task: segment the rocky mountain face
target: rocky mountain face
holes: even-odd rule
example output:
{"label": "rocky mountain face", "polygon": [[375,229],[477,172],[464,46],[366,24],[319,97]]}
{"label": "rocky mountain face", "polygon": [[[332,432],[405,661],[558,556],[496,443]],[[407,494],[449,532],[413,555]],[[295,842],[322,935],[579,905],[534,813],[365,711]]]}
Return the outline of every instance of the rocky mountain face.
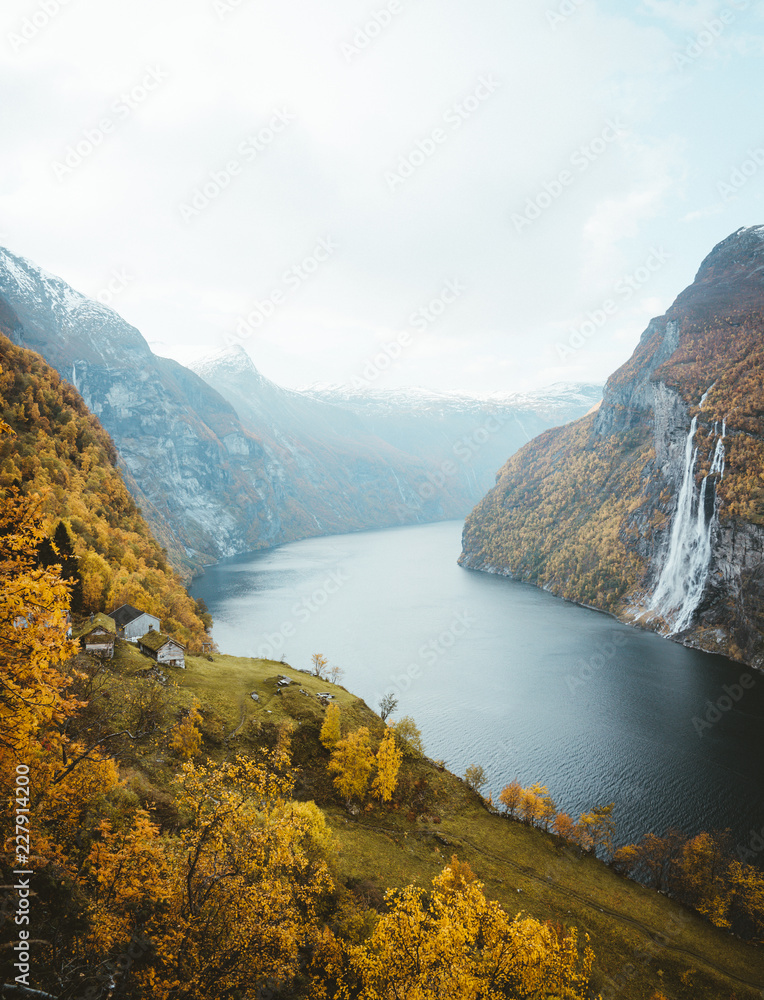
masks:
{"label": "rocky mountain face", "polygon": [[717,246],[703,262],[693,284],[679,296],[665,315],[650,322],[630,360],[609,379],[598,411],[566,427],[544,433],[510,459],[500,473],[497,484],[467,519],[461,562],[465,567],[508,575],[533,582],[561,596],[614,613],[623,620],[656,630],[689,645],[722,653],[762,668],[764,662],[764,226],[739,230]]}
{"label": "rocky mountain face", "polygon": [[382,455],[388,463],[393,455],[412,464],[424,477],[417,487],[418,499],[425,503],[429,518],[465,515],[495,482],[497,470],[506,458],[543,429],[582,415],[602,398],[601,385],[559,384],[534,393],[478,398],[418,389],[392,390],[352,390],[340,387],[292,392],[274,385],[258,373],[247,353],[241,347],[226,349],[190,367],[234,406],[246,427],[269,436],[273,448],[285,448],[293,456],[299,455],[307,478],[317,480],[318,471],[310,468],[314,458],[324,470],[330,454],[343,459],[342,474],[352,486],[360,470]]}
{"label": "rocky mountain face", "polygon": [[507,458],[543,430],[581,417],[602,399],[602,385],[559,383],[542,390],[520,394],[492,395],[478,398],[451,393],[438,393],[423,389],[377,390],[352,390],[341,387],[310,391],[311,395],[356,416],[371,433],[406,452],[434,462],[451,477],[460,481],[467,496],[473,498],[470,508],[495,484],[497,471]]}
{"label": "rocky mountain face", "polygon": [[513,415],[530,422],[523,440],[557,416],[585,412],[601,392],[593,387],[570,387],[539,399],[538,412],[486,401],[466,410],[463,401],[449,404],[457,419],[446,417],[442,404],[419,422],[424,431],[405,433],[397,417],[377,422],[336,398],[287,391],[261,377],[242,348],[232,348],[190,369],[153,354],[141,334],[111,309],[85,297],[25,259],[0,248],[0,329],[14,343],[37,352],[77,389],[114,440],[127,484],[174,564],[188,572],[223,557],[310,536],[464,516],[489,486],[498,463],[489,449],[494,440],[503,440],[503,456],[521,444],[520,431],[507,438],[506,426],[521,427]]}

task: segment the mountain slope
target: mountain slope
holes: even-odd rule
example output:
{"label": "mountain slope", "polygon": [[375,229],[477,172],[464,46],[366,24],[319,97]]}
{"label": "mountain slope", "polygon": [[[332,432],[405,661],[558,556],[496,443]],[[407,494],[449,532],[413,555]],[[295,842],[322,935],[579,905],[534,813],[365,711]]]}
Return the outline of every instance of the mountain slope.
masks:
{"label": "mountain slope", "polygon": [[[64,521],[81,581],[82,612],[98,612],[131,602],[158,616],[165,628],[196,650],[207,636],[198,609],[166,562],[166,556],[153,537],[125,485],[116,464],[116,450],[96,418],[88,412],[77,392],[35,353],[16,347],[0,334],[0,417],[13,431],[0,437],[0,492],[19,487],[27,495],[39,494],[44,530],[51,539],[58,524]],[[51,557],[52,562],[61,562],[61,551]]]}
{"label": "mountain slope", "polygon": [[718,245],[702,264],[693,284],[679,296],[665,315],[651,322],[630,360],[609,379],[600,410],[567,427],[546,432],[513,457],[502,470],[496,485],[467,520],[461,564],[465,567],[510,575],[540,585],[559,595],[606,610],[694,645],[764,666],[764,328],[764,226],[740,230]]}
{"label": "mountain slope", "polygon": [[[2,330],[13,342],[36,351],[79,391],[89,409],[98,417],[115,442],[131,488],[159,538],[173,540],[167,548],[176,565],[192,566],[238,550],[242,544],[257,545],[259,532],[248,530],[248,525],[268,524],[268,501],[272,492],[267,476],[253,477],[244,464],[251,451],[257,455],[258,443],[247,439],[232,408],[201,380],[172,361],[154,356],[143,337],[109,308],[75,293],[66,283],[5,250],[0,250],[0,294]],[[234,492],[239,502],[235,515],[220,498]]]}
{"label": "mountain slope", "polygon": [[173,564],[187,573],[226,556],[312,536],[464,516],[495,480],[495,470],[506,455],[553,421],[584,413],[600,395],[598,387],[559,387],[539,396],[477,401],[434,394],[361,400],[334,394],[299,393],[279,388],[259,374],[243,348],[229,349],[190,368],[154,355],[140,333],[107,307],[86,298],[30,262],[0,248],[0,330],[14,343],[38,352],[77,389],[113,439],[127,484]]}
{"label": "mountain slope", "polygon": [[496,471],[510,455],[545,429],[580,417],[602,398],[602,385],[560,383],[539,391],[522,394],[494,395],[481,398],[418,389],[382,390],[351,390],[340,388],[309,390],[310,394],[356,416],[369,431],[396,447],[436,463],[442,475],[461,482],[474,504],[495,483]]}
{"label": "mountain slope", "polygon": [[[292,413],[297,400],[261,379],[264,404],[244,428],[235,409],[195,373],[173,361],[155,356],[141,334],[108,308],[86,298],[30,262],[0,248],[0,328],[14,343],[37,351],[78,390],[114,440],[129,487],[175,563],[188,570],[225,556],[314,535],[457,516],[470,508],[470,500],[446,482],[430,495],[420,496],[432,467],[414,456],[405,456],[381,441],[360,450],[334,431],[331,450],[318,448],[311,428],[319,426],[318,403],[312,402],[310,414]],[[285,425],[264,419],[276,391],[282,396],[280,409]],[[298,429],[301,416],[310,422]]]}
{"label": "mountain slope", "polygon": [[[288,484],[286,488],[295,501],[309,501],[310,514],[323,533],[460,516],[472,506],[472,495],[464,483],[456,477],[444,478],[434,490],[430,484],[436,473],[431,454],[416,454],[380,437],[356,415],[329,402],[277,386],[258,372],[244,348],[234,346],[191,365],[192,369],[233,406],[244,427],[258,438]],[[357,516],[360,510],[368,512],[366,518]]]}
{"label": "mountain slope", "polygon": [[[581,416],[601,399],[602,387],[594,385],[561,384],[533,393],[480,398],[415,389],[387,390],[354,390],[338,387],[293,392],[276,386],[259,374],[243,347],[229,348],[190,366],[233,406],[247,428],[269,437],[272,445],[293,449],[309,441],[311,455],[331,451],[340,456],[361,455],[369,462],[380,455],[404,468],[410,464],[425,476],[416,491],[429,512],[440,494],[449,499],[453,516],[464,515],[495,481],[496,471],[505,458],[545,428]],[[444,517],[449,507],[443,502],[438,508]],[[353,470],[346,465],[345,471],[352,484]]]}

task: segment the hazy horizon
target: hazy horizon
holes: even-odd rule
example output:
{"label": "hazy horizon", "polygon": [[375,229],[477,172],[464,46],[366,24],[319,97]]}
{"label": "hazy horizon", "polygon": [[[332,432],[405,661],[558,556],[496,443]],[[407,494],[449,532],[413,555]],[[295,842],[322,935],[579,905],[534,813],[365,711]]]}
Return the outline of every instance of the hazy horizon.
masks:
{"label": "hazy horizon", "polygon": [[659,0],[603,5],[591,0],[530,0],[519,10],[488,0],[477,14],[450,0],[387,0],[364,7],[342,0],[317,8],[302,0],[169,0],[160,7],[139,0],[126,9],[114,0],[8,0],[3,9],[0,72],[6,140],[0,159],[0,243],[109,305],[142,332],[156,353],[185,362],[241,342],[263,375],[288,388],[327,383],[486,394],[528,391],[562,381],[601,382],[629,356],[650,319],[665,312],[715,245],[738,228],[763,221],[764,136],[757,131],[759,62],[764,46],[764,2]]}

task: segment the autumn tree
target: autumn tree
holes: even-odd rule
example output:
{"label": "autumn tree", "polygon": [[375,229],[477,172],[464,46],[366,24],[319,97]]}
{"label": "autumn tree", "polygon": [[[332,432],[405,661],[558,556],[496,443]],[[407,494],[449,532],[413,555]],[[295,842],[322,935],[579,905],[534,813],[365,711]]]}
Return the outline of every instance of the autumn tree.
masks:
{"label": "autumn tree", "polygon": [[384,721],[394,712],[398,705],[398,698],[391,692],[382,697],[379,702],[380,718]]}
{"label": "autumn tree", "polygon": [[330,773],[335,774],[334,784],[340,794],[349,805],[352,798],[364,799],[369,780],[374,764],[374,755],[370,745],[370,734],[368,728],[362,727],[338,741],[331,756],[328,768]]}
{"label": "autumn tree", "polygon": [[587,943],[580,949],[575,929],[565,933],[520,913],[513,921],[498,903],[487,900],[481,885],[467,868],[453,863],[434,879],[430,893],[413,886],[387,892],[388,912],[381,917],[367,943],[348,948],[350,972],[359,982],[359,1000],[480,1000],[487,997],[511,996],[519,1000],[548,996],[564,996],[570,1000],[587,998],[593,955]]}
{"label": "autumn tree", "polygon": [[320,739],[323,745],[329,750],[333,750],[336,745],[341,738],[341,711],[339,705],[335,702],[331,702],[328,706],[323,724],[320,733]]}
{"label": "autumn tree", "polygon": [[535,783],[533,785],[522,790],[519,807],[519,814],[523,821],[531,825],[535,825],[540,824],[542,815],[545,813],[545,801],[548,794],[548,790],[545,786]]}
{"label": "autumn tree", "polygon": [[613,852],[613,839],[615,831],[615,822],[613,816],[614,802],[608,805],[595,807],[590,813],[581,815],[578,826],[581,832],[582,845],[593,851],[600,847],[610,856]]}
{"label": "autumn tree", "polygon": [[321,654],[316,653],[312,655],[313,675],[322,680],[325,679],[326,672],[328,665],[328,659]]}
{"label": "autumn tree", "polygon": [[136,972],[138,995],[164,1000],[220,1000],[236,995],[252,995],[273,976],[288,991],[300,967],[300,956],[317,934],[318,914],[334,887],[326,857],[332,839],[322,815],[313,803],[291,803],[293,780],[286,741],[281,740],[276,750],[262,753],[256,760],[242,756],[214,767],[184,764],[179,781],[179,804],[187,823],[178,841],[170,846],[172,864],[168,898],[153,942],[156,957],[150,967]]}
{"label": "autumn tree", "polygon": [[487,781],[487,776],[483,767],[479,765],[472,765],[467,768],[464,775],[464,779],[469,788],[473,790],[476,794],[480,795],[483,788]]}
{"label": "autumn tree", "polygon": [[559,812],[556,816],[552,825],[552,829],[555,834],[571,842],[576,841],[578,830],[575,822],[567,813]]}
{"label": "autumn tree", "polygon": [[732,898],[731,888],[727,880],[728,859],[722,839],[706,832],[702,832],[685,843],[682,847],[678,861],[676,878],[678,894],[688,903],[717,926],[727,928],[731,925],[728,914]]}
{"label": "autumn tree", "polygon": [[202,722],[202,718],[199,701],[194,697],[192,707],[186,711],[180,722],[174,727],[168,747],[182,760],[189,760],[197,755],[202,745],[202,735],[200,727]]}
{"label": "autumn tree", "polygon": [[499,800],[505,811],[508,816],[515,818],[519,815],[519,811],[522,794],[522,788],[519,782],[515,779],[502,789],[499,795]]}
{"label": "autumn tree", "polygon": [[69,681],[57,666],[76,651],[76,646],[67,637],[67,616],[69,604],[69,589],[55,567],[38,567],[37,552],[44,535],[40,513],[41,499],[37,494],[27,498],[16,486],[4,490],[0,507],[0,724],[0,742],[12,756],[41,730],[60,723],[77,705],[66,693]]}
{"label": "autumn tree", "polygon": [[340,681],[344,675],[344,670],[337,665],[332,665],[329,669],[329,678],[333,684],[338,685]]}
{"label": "autumn tree", "polygon": [[730,888],[733,894],[731,908],[739,917],[750,937],[759,943],[764,943],[764,872],[757,868],[734,859],[730,864],[727,872]]}
{"label": "autumn tree", "polygon": [[398,776],[403,757],[403,753],[396,744],[395,737],[392,729],[387,728],[376,757],[377,772],[372,784],[372,793],[384,803],[389,802],[396,788]]}
{"label": "autumn tree", "polygon": [[641,882],[660,891],[670,890],[675,885],[679,857],[686,838],[679,830],[671,829],[662,837],[650,833],[646,834],[638,844],[621,846],[613,855],[613,866]]}
{"label": "autumn tree", "polygon": [[398,720],[392,727],[396,737],[400,742],[401,748],[406,756],[416,757],[420,757],[424,756],[424,748],[422,740],[421,732],[415,723],[413,718],[409,716],[405,716]]}

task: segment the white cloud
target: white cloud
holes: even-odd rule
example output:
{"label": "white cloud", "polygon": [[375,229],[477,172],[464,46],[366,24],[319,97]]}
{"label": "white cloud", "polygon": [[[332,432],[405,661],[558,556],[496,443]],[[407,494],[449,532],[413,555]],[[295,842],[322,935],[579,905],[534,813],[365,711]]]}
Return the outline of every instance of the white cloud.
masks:
{"label": "white cloud", "polygon": [[[405,328],[411,313],[430,302],[448,279],[464,283],[464,296],[389,373],[390,383],[505,391],[541,383],[557,371],[553,344],[656,244],[671,246],[672,259],[649,286],[650,301],[669,303],[712,245],[759,210],[754,183],[741,190],[734,206],[709,209],[717,181],[727,175],[757,136],[757,95],[748,82],[757,42],[754,9],[738,18],[729,39],[745,40],[732,70],[701,58],[684,74],[673,64],[676,47],[714,5],[646,2],[638,14],[630,4],[584,4],[553,31],[544,0],[518,5],[486,0],[479,14],[454,0],[402,0],[402,9],[349,62],[342,49],[384,4],[362,9],[350,0],[246,0],[221,20],[212,0],[135,0],[128,8],[115,0],[76,0],[16,54],[8,45],[0,69],[0,104],[5,142],[0,157],[0,223],[6,244],[94,295],[114,268],[127,267],[136,277],[112,304],[149,339],[177,358],[220,347],[238,320],[271,294],[320,237],[331,235],[340,247],[329,263],[300,285],[247,347],[265,373],[286,384],[348,379],[374,348]],[[149,68],[158,66],[169,78],[116,125],[70,175],[58,181],[51,164],[98,125]],[[561,377],[603,377],[619,362],[644,315],[636,309],[608,327]],[[570,162],[616,116],[628,129],[582,172]],[[574,178],[520,234],[510,220],[531,198],[542,201],[566,169]],[[285,110],[295,120],[249,157],[241,147]],[[0,42],[30,14],[28,0],[5,0]],[[402,157],[414,164],[409,178],[391,193],[384,174],[400,167]],[[180,207],[206,185],[208,205],[186,222]],[[707,107],[724,108],[716,118],[724,140],[709,137]],[[485,100],[474,97],[485,75],[501,83]]]}

